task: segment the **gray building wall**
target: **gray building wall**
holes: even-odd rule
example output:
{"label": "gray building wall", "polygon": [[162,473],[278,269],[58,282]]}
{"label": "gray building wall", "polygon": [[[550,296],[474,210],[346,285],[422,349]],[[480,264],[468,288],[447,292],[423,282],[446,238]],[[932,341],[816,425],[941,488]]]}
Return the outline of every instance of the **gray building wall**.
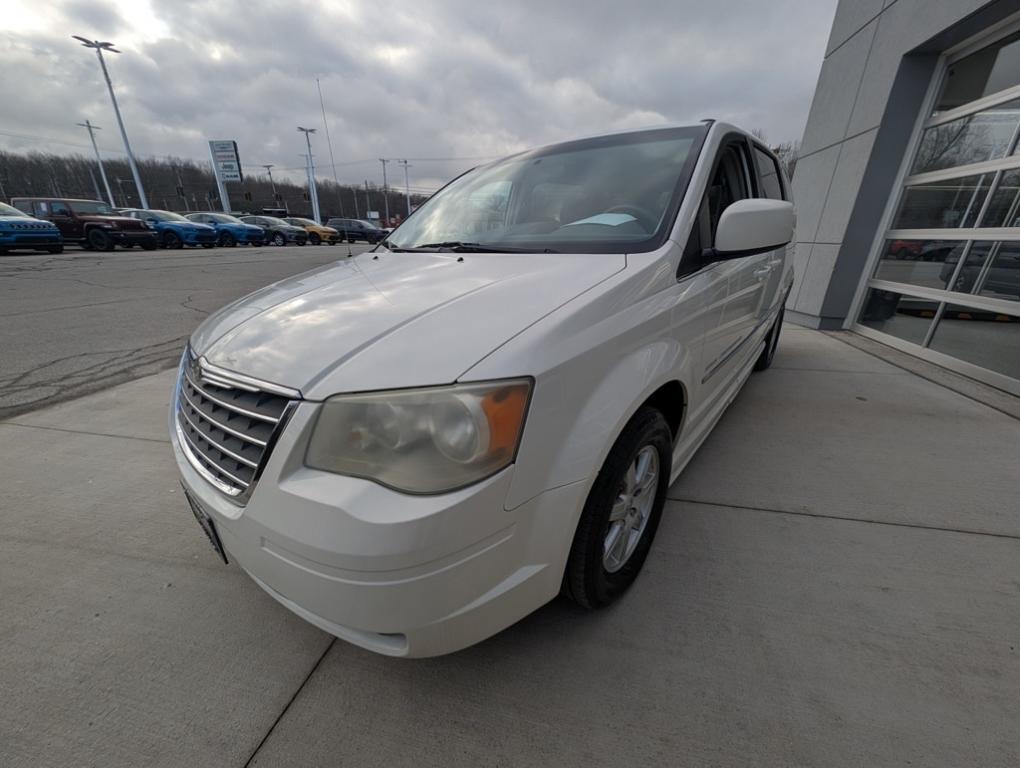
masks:
{"label": "gray building wall", "polygon": [[792,320],[812,327],[843,328],[872,245],[911,136],[941,52],[1020,12],[1019,0],[839,0],[792,185],[798,212],[795,258],[796,277],[787,310]]}

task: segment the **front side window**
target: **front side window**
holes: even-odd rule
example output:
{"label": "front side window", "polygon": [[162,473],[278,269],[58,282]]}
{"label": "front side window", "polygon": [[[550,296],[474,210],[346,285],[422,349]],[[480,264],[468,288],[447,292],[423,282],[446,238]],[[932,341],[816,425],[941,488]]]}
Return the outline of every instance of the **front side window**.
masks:
{"label": "front side window", "polygon": [[777,161],[772,155],[755,146],[754,153],[761,187],[759,196],[777,200],[784,200],[782,181]]}
{"label": "front side window", "polygon": [[57,201],[52,203],[51,212],[53,216],[71,216],[71,209],[65,203]]}
{"label": "front side window", "polygon": [[572,142],[517,155],[467,173],[436,194],[413,213],[388,241],[396,249],[432,247],[448,243],[463,243],[489,249],[608,253],[621,253],[651,250],[666,238],[707,128],[699,127],[653,130]]}

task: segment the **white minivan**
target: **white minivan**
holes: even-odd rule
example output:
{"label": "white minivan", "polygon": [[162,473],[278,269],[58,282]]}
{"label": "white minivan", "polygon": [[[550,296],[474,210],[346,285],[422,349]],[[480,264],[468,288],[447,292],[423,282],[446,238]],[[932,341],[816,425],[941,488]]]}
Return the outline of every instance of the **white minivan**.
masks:
{"label": "white minivan", "polygon": [[194,333],[183,356],[169,419],[173,448],[192,510],[223,560],[235,562],[280,603],[328,632],[372,651],[399,656],[432,656],[461,649],[505,628],[561,593],[590,609],[607,605],[633,583],[652,545],[669,487],[753,371],[768,368],[775,352],[793,276],[787,245],[793,238],[794,211],[784,170],[770,150],[747,132],[719,122],[608,135],[541,147],[474,169],[440,190],[372,251],[271,285],[218,311]]}

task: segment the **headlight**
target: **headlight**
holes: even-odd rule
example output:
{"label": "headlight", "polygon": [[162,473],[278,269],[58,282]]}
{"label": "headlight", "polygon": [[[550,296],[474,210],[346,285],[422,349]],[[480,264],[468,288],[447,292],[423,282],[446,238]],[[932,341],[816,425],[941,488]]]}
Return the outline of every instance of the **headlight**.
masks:
{"label": "headlight", "polygon": [[369,479],[407,493],[432,494],[454,490],[484,479],[512,463],[518,447],[531,390],[530,379],[514,380],[333,397],[322,405],[307,450],[304,464],[316,469]]}

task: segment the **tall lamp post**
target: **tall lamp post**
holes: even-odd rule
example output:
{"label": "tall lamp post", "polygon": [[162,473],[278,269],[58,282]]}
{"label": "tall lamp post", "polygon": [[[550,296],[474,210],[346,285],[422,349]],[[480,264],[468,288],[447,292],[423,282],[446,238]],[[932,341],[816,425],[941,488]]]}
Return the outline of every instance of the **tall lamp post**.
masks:
{"label": "tall lamp post", "polygon": [[265,164],[260,167],[264,167],[267,171],[271,186],[273,197],[274,204],[278,202],[279,198],[272,175],[271,170],[274,165],[272,164]]}
{"label": "tall lamp post", "polygon": [[406,216],[411,215],[411,208],[409,186],[409,180],[408,169],[412,167],[406,159],[397,161],[398,165],[402,166],[404,170],[405,180],[406,210]]}
{"label": "tall lamp post", "polygon": [[381,165],[382,163],[383,181],[383,192],[385,216],[385,226],[389,226],[389,220],[390,216],[388,202],[388,196],[387,175],[386,166],[390,161],[389,159],[379,158]]}
{"label": "tall lamp post", "polygon": [[95,130],[100,130],[100,127],[92,125],[88,119],[83,123],[79,123],[75,125],[86,128],[89,134],[99,168],[101,178],[111,207],[116,207],[116,205],[104,168],[95,138],[94,133]]}
{"label": "tall lamp post", "polygon": [[308,151],[307,158],[307,165],[309,189],[313,210],[313,218],[317,224],[321,224],[320,212],[314,173],[314,167],[310,139],[310,135],[317,130],[305,128],[298,126],[297,130],[305,134]]}
{"label": "tall lamp post", "polygon": [[73,39],[79,40],[84,47],[95,50],[109,91],[115,114],[124,144],[130,167],[142,207],[146,209],[149,207],[147,199],[121,116],[110,77],[103,56],[103,50],[113,53],[121,53],[114,48],[112,43],[92,40],[79,36],[72,35]]}

